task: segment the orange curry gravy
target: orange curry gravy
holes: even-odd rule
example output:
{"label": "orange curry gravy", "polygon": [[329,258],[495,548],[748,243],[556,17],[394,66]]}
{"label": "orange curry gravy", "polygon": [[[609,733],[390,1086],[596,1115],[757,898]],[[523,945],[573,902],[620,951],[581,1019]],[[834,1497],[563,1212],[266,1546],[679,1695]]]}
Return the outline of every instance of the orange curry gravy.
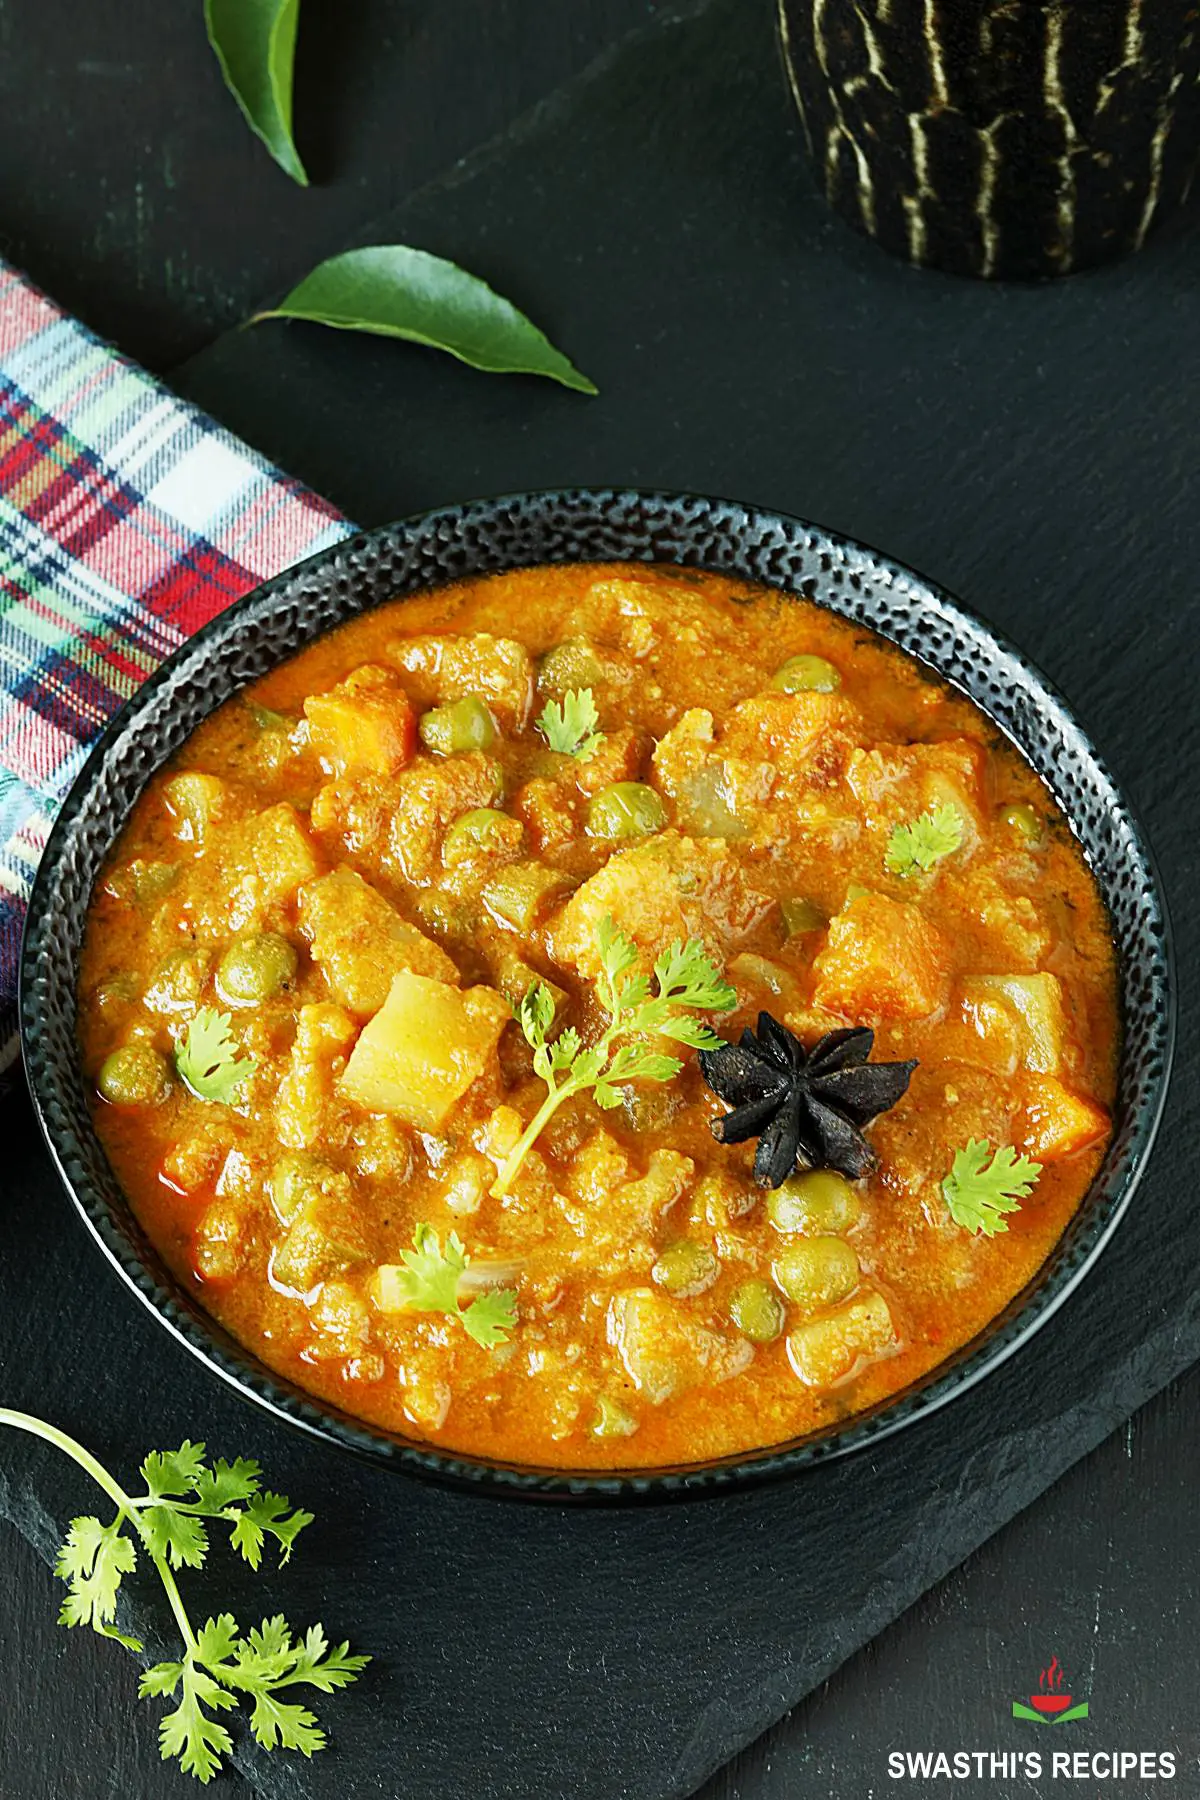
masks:
{"label": "orange curry gravy", "polygon": [[[82,966],[78,1023],[101,1140],[148,1234],[205,1306],[268,1365],[362,1419],[468,1453],[569,1468],[684,1463],[798,1437],[888,1397],[977,1333],[1036,1272],[1087,1189],[1108,1139],[1118,1043],[1114,958],[1104,909],[1080,852],[1044,787],[980,711],[893,646],[815,606],[734,580],[665,567],[575,564],[480,578],[380,608],[332,633],[216,711],[142,795],[95,891]],[[490,1193],[498,1166],[546,1095],[510,1009],[537,977],[550,982],[558,1017],[593,1040],[607,1020],[596,993],[595,926],[607,916],[633,940],[644,968],[674,940],[699,937],[738,993],[737,1010],[711,1021],[729,1039],[767,1008],[808,1043],[846,1023],[875,1026],[874,1060],[919,1059],[908,1094],[867,1129],[879,1170],[853,1186],[828,1177],[784,1212],[751,1181],[754,1144],[719,1146],[708,1127],[725,1109],[702,1081],[693,1049],[676,1079],[630,1088],[615,1111],[578,1096],[555,1114],[503,1200]],[[460,1237],[472,1263],[460,1296],[502,1284],[516,1295],[517,1319],[507,1343],[485,1349],[450,1315],[396,1307],[395,1267],[419,1223]],[[1014,1146],[1043,1167],[1005,1234],[977,1237],[950,1218],[941,1182],[969,1139]],[[219,1011],[254,1069],[224,1104],[189,1092],[174,1061],[190,1020]],[[892,830],[949,803],[961,819],[961,845],[925,873],[887,872]],[[585,759],[550,750],[536,722],[547,700],[588,687],[604,738]],[[780,1284],[781,1258],[805,1237],[820,1241],[815,1273]],[[824,659],[801,667],[799,692],[771,683],[792,656]],[[633,781],[644,785],[623,808],[606,791]]]}

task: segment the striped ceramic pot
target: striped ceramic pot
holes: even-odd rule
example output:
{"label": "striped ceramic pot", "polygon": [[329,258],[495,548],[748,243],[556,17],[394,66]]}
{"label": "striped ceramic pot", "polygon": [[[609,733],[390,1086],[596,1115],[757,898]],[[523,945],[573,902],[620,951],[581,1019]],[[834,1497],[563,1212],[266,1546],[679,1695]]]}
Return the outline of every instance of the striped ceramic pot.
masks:
{"label": "striped ceramic pot", "polygon": [[1154,224],[1186,200],[1200,151],[1200,0],[777,0],[784,65],[830,203],[884,246],[911,261],[977,277],[1054,277],[1138,249]]}

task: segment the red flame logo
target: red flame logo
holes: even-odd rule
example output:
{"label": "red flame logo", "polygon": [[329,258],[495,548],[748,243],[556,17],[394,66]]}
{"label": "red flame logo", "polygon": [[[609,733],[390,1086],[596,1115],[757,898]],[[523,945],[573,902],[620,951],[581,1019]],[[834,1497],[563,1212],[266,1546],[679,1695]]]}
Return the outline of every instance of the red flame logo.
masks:
{"label": "red flame logo", "polygon": [[1029,1696],[1031,1706],[1045,1718],[1068,1710],[1072,1703],[1072,1694],[1063,1692],[1064,1680],[1064,1671],[1055,1654],[1049,1665],[1041,1670],[1039,1676],[1039,1694]]}
{"label": "red flame logo", "polygon": [[1039,1677],[1039,1690],[1043,1692],[1056,1692],[1062,1689],[1064,1679],[1063,1670],[1055,1654],[1049,1666],[1041,1670]]}

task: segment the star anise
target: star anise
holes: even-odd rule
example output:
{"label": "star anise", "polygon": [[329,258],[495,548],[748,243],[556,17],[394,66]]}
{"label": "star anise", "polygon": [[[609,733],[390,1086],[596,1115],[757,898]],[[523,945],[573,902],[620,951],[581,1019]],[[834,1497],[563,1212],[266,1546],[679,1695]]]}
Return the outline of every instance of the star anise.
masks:
{"label": "star anise", "polygon": [[809,1052],[795,1035],[764,1010],[759,1016],[757,1033],[745,1029],[739,1042],[700,1052],[699,1061],[707,1084],[734,1110],[710,1122],[713,1135],[721,1144],[739,1143],[758,1136],[753,1175],[761,1187],[774,1188],[799,1170],[832,1168],[853,1180],[870,1172],[878,1161],[861,1128],[894,1105],[906,1091],[916,1062],[868,1063],[875,1032],[861,1026],[826,1033]]}

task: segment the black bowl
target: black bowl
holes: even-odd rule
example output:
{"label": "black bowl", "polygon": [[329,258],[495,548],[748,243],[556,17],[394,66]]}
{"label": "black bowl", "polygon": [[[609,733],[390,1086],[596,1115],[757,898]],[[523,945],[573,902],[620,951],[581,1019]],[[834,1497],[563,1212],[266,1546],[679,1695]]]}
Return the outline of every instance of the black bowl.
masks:
{"label": "black bowl", "polygon": [[[1148,1158],[1164,1103],[1175,1032],[1169,923],[1150,852],[1111,776],[1055,691],[1021,655],[930,583],[884,557],[798,520],[720,500],[629,491],[583,490],[521,495],[452,507],[356,537],[268,582],[206,626],[147,681],[102,737],[64,804],[45,851],[32,895],[23,946],[21,1013],[23,1052],[37,1112],[54,1160],[82,1217],[122,1277],[174,1336],[247,1397],[306,1430],[395,1467],[503,1494],[577,1498],[665,1497],[796,1473],[812,1463],[870,1445],[962,1394],[1026,1343],[1082,1280],[1118,1224]],[[77,964],[90,894],[105,854],[147,780],[214,707],[330,628],[381,601],[477,573],[552,562],[618,559],[679,564],[725,572],[802,595],[881,633],[949,679],[983,708],[1045,779],[1086,853],[1110,914],[1119,956],[1124,1035],[1114,1136],[1101,1170],[1053,1253],[1024,1291],[978,1336],[902,1394],[817,1436],[704,1464],[653,1471],[568,1472],[485,1462],[395,1436],[351,1418],[273,1374],[222,1330],[174,1280],[133,1216],[93,1131],[75,1042]]]}

